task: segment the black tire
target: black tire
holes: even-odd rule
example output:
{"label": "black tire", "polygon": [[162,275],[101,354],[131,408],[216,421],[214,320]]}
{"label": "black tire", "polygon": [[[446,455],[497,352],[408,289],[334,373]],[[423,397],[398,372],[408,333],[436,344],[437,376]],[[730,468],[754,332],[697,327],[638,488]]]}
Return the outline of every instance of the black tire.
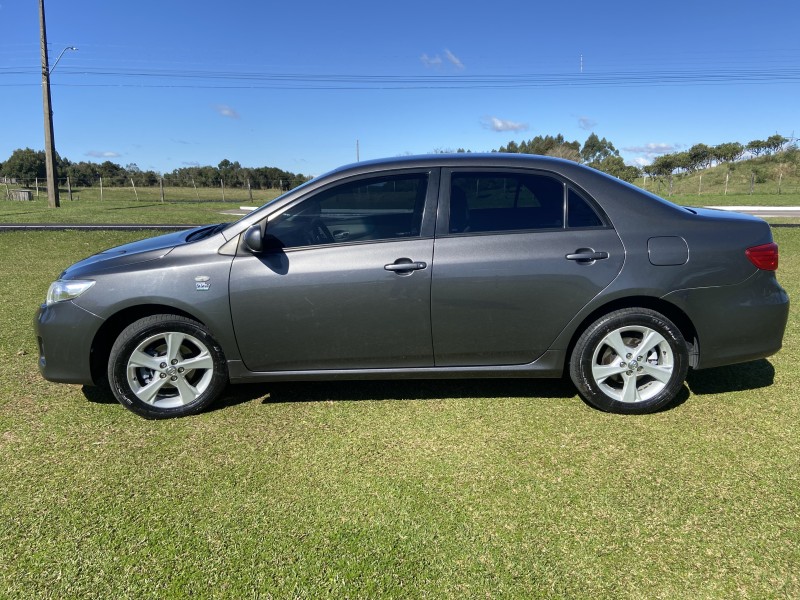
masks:
{"label": "black tire", "polygon": [[121,332],[111,349],[108,364],[108,380],[113,395],[124,407],[145,418],[154,419],[181,417],[199,413],[221,396],[228,383],[227,365],[221,347],[202,324],[183,316],[159,314],[143,318],[131,324]]}
{"label": "black tire", "polygon": [[629,308],[615,311],[603,316],[587,327],[576,343],[570,359],[570,376],[582,397],[594,407],[607,412],[626,414],[645,414],[657,411],[672,403],[682,388],[688,372],[688,349],[681,331],[666,317],[655,311],[642,308]]}

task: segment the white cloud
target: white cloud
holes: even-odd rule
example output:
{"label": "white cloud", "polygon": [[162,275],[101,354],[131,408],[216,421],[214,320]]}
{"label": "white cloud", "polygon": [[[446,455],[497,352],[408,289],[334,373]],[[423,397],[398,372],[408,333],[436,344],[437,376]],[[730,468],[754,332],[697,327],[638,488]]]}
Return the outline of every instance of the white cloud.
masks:
{"label": "white cloud", "polygon": [[113,151],[96,151],[92,150],[85,153],[85,156],[96,158],[117,158],[123,155]]}
{"label": "white cloud", "polygon": [[445,49],[444,52],[446,59],[459,70],[463,70],[465,68],[463,64],[460,59],[453,54],[449,49]]}
{"label": "white cloud", "polygon": [[213,107],[222,116],[234,119],[239,119],[240,117],[239,113],[233,108],[228,105],[220,104]]}
{"label": "white cloud", "polygon": [[486,117],[482,119],[482,126],[493,131],[500,132],[514,131],[514,132],[527,130],[530,126],[526,123],[518,122],[498,118],[493,116],[491,117]]}
{"label": "white cloud", "polygon": [[199,167],[200,165],[200,163],[195,161],[187,162],[185,161],[181,163],[181,164],[188,167]]}
{"label": "white cloud", "polygon": [[596,121],[588,117],[583,116],[578,118],[578,124],[581,129],[589,131],[593,130],[597,123]]}
{"label": "white cloud", "polygon": [[420,58],[421,62],[427,67],[432,68],[437,68],[441,66],[443,61],[439,55],[436,55],[433,57],[428,56],[427,53],[423,53]]}
{"label": "white cloud", "polygon": [[670,153],[677,151],[684,147],[684,146],[677,144],[655,143],[649,143],[642,146],[634,146],[624,147],[623,150],[632,153],[648,155],[658,155]]}
{"label": "white cloud", "polygon": [[645,166],[649,164],[656,158],[662,155],[679,151],[686,146],[679,144],[655,143],[648,143],[641,146],[630,146],[621,148],[625,152],[642,155],[633,159],[636,164],[640,166]]}
{"label": "white cloud", "polygon": [[432,56],[424,53],[420,56],[420,60],[425,67],[439,69],[445,64],[445,60],[453,67],[457,70],[464,70],[465,66],[459,58],[448,49],[443,49],[444,59],[438,53]]}

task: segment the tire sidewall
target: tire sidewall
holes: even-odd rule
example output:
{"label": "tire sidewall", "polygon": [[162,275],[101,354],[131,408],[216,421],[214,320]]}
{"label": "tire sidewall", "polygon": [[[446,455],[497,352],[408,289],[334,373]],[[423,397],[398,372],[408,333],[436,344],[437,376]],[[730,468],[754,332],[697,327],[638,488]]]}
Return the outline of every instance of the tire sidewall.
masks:
{"label": "tire sidewall", "polygon": [[[580,337],[572,353],[570,364],[570,377],[585,400],[598,409],[608,412],[624,414],[645,414],[658,411],[672,403],[682,388],[688,372],[688,352],[685,340],[679,329],[668,319],[659,313],[648,309],[624,309],[607,314],[591,324]],[[592,375],[592,365],[596,348],[608,334],[618,328],[642,326],[656,330],[668,342],[673,354],[673,370],[671,378],[662,390],[651,399],[634,403],[622,402],[607,395],[598,385]]]}
{"label": "tire sidewall", "polygon": [[[157,419],[187,416],[201,412],[218,398],[228,383],[227,366],[221,347],[206,328],[199,323],[184,317],[169,315],[157,315],[138,320],[123,330],[113,345],[109,356],[108,371],[108,381],[113,394],[120,404],[135,413],[146,418]],[[175,332],[187,334],[196,338],[205,345],[212,357],[214,371],[208,388],[193,401],[185,405],[171,408],[160,408],[146,403],[137,397],[128,382],[127,367],[131,354],[145,339],[168,332]]]}

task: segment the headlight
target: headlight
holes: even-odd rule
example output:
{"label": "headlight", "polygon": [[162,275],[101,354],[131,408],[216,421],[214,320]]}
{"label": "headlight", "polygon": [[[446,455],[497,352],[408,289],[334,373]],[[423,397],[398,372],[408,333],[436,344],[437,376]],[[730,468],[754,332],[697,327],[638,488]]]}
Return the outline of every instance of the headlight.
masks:
{"label": "headlight", "polygon": [[57,280],[51,284],[46,297],[46,302],[47,306],[60,302],[73,299],[79,296],[92,287],[96,281],[86,280]]}

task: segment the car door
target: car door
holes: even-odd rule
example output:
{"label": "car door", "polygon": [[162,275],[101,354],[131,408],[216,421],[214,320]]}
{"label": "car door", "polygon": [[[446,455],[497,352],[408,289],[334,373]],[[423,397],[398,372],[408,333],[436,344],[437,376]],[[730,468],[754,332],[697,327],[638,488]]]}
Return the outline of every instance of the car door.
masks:
{"label": "car door", "polygon": [[442,196],[447,199],[441,206],[435,246],[432,288],[432,329],[436,367],[528,364],[543,354],[574,315],[614,279],[620,271],[624,260],[624,249],[618,236],[598,207],[583,194],[554,174],[515,170],[452,170],[442,172]]}
{"label": "car door", "polygon": [[240,250],[233,261],[230,278],[230,302],[235,333],[244,364],[250,371],[292,371],[418,367],[433,366],[430,320],[430,289],[436,197],[438,189],[438,169],[348,179],[306,196],[266,222],[264,240],[273,248],[258,255]]}

